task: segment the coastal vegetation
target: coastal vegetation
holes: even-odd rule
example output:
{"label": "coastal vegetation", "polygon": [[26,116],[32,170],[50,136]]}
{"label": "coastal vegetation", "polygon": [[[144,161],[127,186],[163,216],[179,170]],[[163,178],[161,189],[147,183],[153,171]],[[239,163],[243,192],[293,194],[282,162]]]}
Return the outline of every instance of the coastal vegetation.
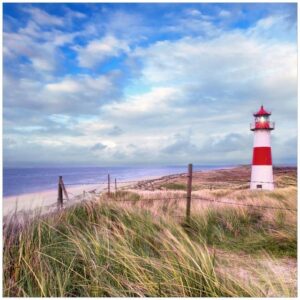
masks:
{"label": "coastal vegetation", "polygon": [[[257,192],[235,189],[220,189],[218,196],[215,189],[202,189],[193,192],[192,213],[189,223],[184,217],[185,211],[185,201],[183,192],[170,189],[166,191],[158,190],[149,191],[134,189],[121,190],[110,195],[103,194],[90,201],[74,205],[58,212],[29,219],[25,215],[11,218],[4,223],[4,238],[3,267],[4,297],[77,297],[81,296],[90,297],[134,297],[138,296],[149,297],[269,297],[276,296],[287,297],[296,296],[297,217],[296,208],[297,190],[294,175],[288,174],[289,181],[273,192],[263,191]],[[199,200],[202,196],[223,201],[217,202],[207,202]],[[264,205],[281,209],[257,208]],[[223,204],[230,200],[230,204]]]}

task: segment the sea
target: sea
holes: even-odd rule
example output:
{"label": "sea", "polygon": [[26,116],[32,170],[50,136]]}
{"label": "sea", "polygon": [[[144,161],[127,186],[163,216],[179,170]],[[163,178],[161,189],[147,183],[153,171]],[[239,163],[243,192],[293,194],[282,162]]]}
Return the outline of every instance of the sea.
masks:
{"label": "sea", "polygon": [[[3,197],[11,196],[57,189],[58,176],[63,176],[63,180],[66,185],[70,184],[75,185],[82,185],[88,183],[92,184],[93,183],[107,182],[107,178],[109,173],[112,182],[117,178],[117,182],[136,180],[140,180],[151,177],[159,177],[174,174],[187,173],[187,166],[146,166],[142,167],[76,167],[28,168],[3,168]],[[232,166],[205,166],[195,165],[192,170],[196,171],[218,169]]]}

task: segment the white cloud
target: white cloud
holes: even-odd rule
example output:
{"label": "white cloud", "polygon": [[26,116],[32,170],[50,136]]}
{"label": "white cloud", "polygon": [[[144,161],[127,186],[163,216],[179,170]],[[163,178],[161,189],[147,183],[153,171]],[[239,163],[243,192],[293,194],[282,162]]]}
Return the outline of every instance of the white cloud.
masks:
{"label": "white cloud", "polygon": [[31,60],[32,64],[34,68],[35,69],[41,71],[53,71],[55,68],[55,64],[52,64],[51,61],[44,56],[45,57],[32,57]]}
{"label": "white cloud", "polygon": [[63,18],[58,17],[53,15],[51,15],[41,9],[32,7],[32,8],[25,9],[23,10],[31,14],[33,20],[38,24],[42,25],[46,25],[63,26],[64,24]]}
{"label": "white cloud", "polygon": [[283,43],[287,41],[294,41],[297,37],[297,28],[295,24],[290,20],[291,16],[283,13],[279,15],[271,15],[261,19],[257,22],[255,26],[249,28],[248,33],[250,35],[261,41],[268,40],[269,44],[276,42]]}
{"label": "white cloud", "polygon": [[121,10],[113,10],[106,13],[107,19],[103,24],[104,29],[107,34],[113,36],[118,37],[118,39],[124,40],[132,42],[139,42],[145,39],[149,34],[153,33],[153,28],[147,26],[145,20],[145,16],[139,14],[132,11],[128,12]]}
{"label": "white cloud", "polygon": [[201,16],[202,17],[197,17],[193,18],[189,17],[184,17],[176,19],[176,22],[170,25],[163,27],[162,32],[172,33],[183,34],[186,36],[191,36],[195,35],[203,37],[211,37],[209,38],[216,36],[220,33],[220,29],[214,25],[214,23],[210,21],[210,18]]}
{"label": "white cloud", "polygon": [[200,16],[202,15],[201,11],[200,11],[197,9],[186,9],[185,12],[187,15],[196,16]]}
{"label": "white cloud", "polygon": [[[87,34],[83,31],[67,32],[62,29],[58,30],[55,25],[64,25],[63,20],[65,19],[52,16],[40,9],[36,8],[29,8],[23,10],[32,15],[32,17],[25,26],[21,27],[16,31],[5,31],[3,34],[3,42],[4,63],[13,63],[18,64],[18,60],[25,57],[31,63],[27,71],[31,73],[36,72],[40,75],[46,75],[51,73],[59,67],[59,61],[64,57],[63,53],[59,47],[64,46],[68,44],[72,44],[75,38]],[[80,16],[69,10],[65,21],[71,22],[73,18],[82,18],[85,16]],[[49,25],[50,27],[45,30],[44,25]]]}
{"label": "white cloud", "polygon": [[[42,35],[42,31],[37,31],[34,34],[34,29],[29,29],[30,33],[26,31],[27,34],[21,33],[9,33],[5,32],[3,37],[4,41],[4,62],[7,63],[11,60],[18,64],[19,57],[26,57],[30,61],[34,71],[39,72],[50,72],[55,70],[57,66],[59,52],[56,47],[57,42],[55,39],[51,39],[42,41],[40,35],[45,37],[46,34]],[[61,41],[59,45],[62,45]],[[58,39],[57,35],[55,38]]]}
{"label": "white cloud", "polygon": [[[65,16],[63,17],[67,18],[66,17],[70,19],[84,19],[87,18],[87,15],[81,12],[74,10],[73,10],[68,7],[64,7],[64,10],[67,12]],[[77,21],[79,20],[75,20]]]}
{"label": "white cloud", "polygon": [[68,79],[61,81],[62,82],[47,84],[45,88],[51,92],[56,92],[75,93],[79,91],[80,91],[80,85],[77,81],[69,79]]}
{"label": "white cloud", "polygon": [[54,82],[45,83],[33,79],[21,78],[17,79],[11,76],[6,75],[4,78],[4,96],[6,107],[11,107],[29,109],[33,112],[37,110],[57,114],[65,113],[74,115],[87,114],[95,114],[99,113],[99,109],[110,101],[113,101],[119,97],[119,88],[116,83],[120,75],[118,72],[97,76],[81,75],[68,76]]}
{"label": "white cloud", "polygon": [[213,78],[221,82],[240,81],[244,82],[258,77],[263,78],[267,78],[271,75],[284,78],[281,72],[286,76],[289,69],[293,72],[291,76],[295,77],[296,48],[294,45],[284,44],[273,44],[261,43],[242,34],[237,33],[235,34],[225,34],[215,39],[206,41],[196,38],[186,38],[173,42],[168,41],[158,42],[146,49],[141,49],[135,53],[139,57],[143,57],[144,65],[143,74],[143,78],[155,84],[167,83],[180,81],[181,83],[188,82],[197,82],[199,87]]}
{"label": "white cloud", "polygon": [[219,16],[223,18],[227,18],[231,17],[231,12],[227,10],[221,10],[220,9]]}
{"label": "white cloud", "polygon": [[113,36],[108,35],[99,40],[93,40],[88,43],[85,47],[77,47],[75,48],[78,53],[78,61],[80,66],[89,68],[94,67],[108,58],[112,57],[116,57],[123,53],[128,52],[130,48],[127,42],[123,40],[120,40]]}
{"label": "white cloud", "polygon": [[178,92],[176,88],[164,87],[158,87],[146,93],[128,97],[125,101],[119,103],[115,103],[109,104],[103,107],[103,111],[115,117],[127,117],[142,117],[148,115],[155,114],[155,115],[168,112],[172,103],[178,96]]}

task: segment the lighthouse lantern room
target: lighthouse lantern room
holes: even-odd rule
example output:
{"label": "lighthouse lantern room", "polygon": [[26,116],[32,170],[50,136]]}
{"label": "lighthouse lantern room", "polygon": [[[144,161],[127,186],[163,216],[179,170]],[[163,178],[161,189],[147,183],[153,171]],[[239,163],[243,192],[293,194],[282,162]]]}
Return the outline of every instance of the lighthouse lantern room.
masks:
{"label": "lighthouse lantern room", "polygon": [[252,163],[251,178],[250,189],[257,189],[272,190],[274,189],[273,176],[272,158],[271,151],[271,132],[274,128],[274,122],[270,122],[269,118],[271,113],[267,112],[262,105],[259,111],[253,114],[255,119],[254,123],[250,124],[250,128],[254,133],[254,137],[253,156]]}

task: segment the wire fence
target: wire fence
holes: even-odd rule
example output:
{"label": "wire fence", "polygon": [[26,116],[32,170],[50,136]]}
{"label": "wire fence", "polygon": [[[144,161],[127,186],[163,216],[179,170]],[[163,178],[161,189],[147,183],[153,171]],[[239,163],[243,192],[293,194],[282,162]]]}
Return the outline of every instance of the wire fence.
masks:
{"label": "wire fence", "polygon": [[[225,179],[224,181],[198,181],[197,184],[217,184],[236,183],[246,184],[253,183],[260,183],[275,184],[275,182],[258,181],[244,180],[229,180]],[[68,183],[64,183],[65,186],[77,186],[92,185],[96,186],[97,185],[107,185],[107,181],[101,181],[99,182],[86,182]],[[146,180],[128,180],[122,181],[124,180],[118,180],[117,182],[122,184],[123,183],[136,183],[143,184],[147,183],[149,184],[157,180],[158,179],[152,179],[154,180],[148,179],[150,180],[144,179]]]}
{"label": "wire fence", "polygon": [[[257,181],[251,180],[231,179],[223,178],[222,180],[218,181],[214,179],[211,181],[206,180],[198,183],[272,183],[276,183],[273,181]],[[185,173],[183,174],[171,174],[167,176],[159,178],[160,179],[154,178],[156,179],[146,179],[126,180],[118,179],[117,182],[120,183],[130,183],[139,182],[139,183],[156,181],[158,180],[162,180],[166,177],[170,177],[172,179],[171,175],[172,176],[180,176],[181,180],[184,175],[185,178],[189,176],[189,175]],[[69,183],[65,183],[65,186],[78,185],[89,185],[106,184],[108,183],[107,179],[102,181],[87,182],[81,181]],[[200,174],[196,172],[192,174]]]}
{"label": "wire fence", "polygon": [[[192,196],[192,200],[203,201],[214,203],[219,203],[227,205],[243,206],[248,207],[260,209],[273,209],[282,210],[293,211],[297,211],[296,209],[284,208],[283,207],[265,206],[249,204],[236,202],[221,201],[216,199],[211,199],[202,197],[198,197]],[[185,200],[186,202],[186,197],[167,197],[167,196],[163,198],[144,198],[136,200],[128,199],[111,199],[120,202],[139,202],[156,201],[160,201],[181,200]]]}
{"label": "wire fence", "polygon": [[[139,195],[139,199],[128,199],[120,197],[116,197],[118,190],[120,186],[124,187],[124,184],[130,184],[130,186],[139,185],[139,186],[156,184],[158,179],[148,180],[117,180],[115,177],[114,184],[114,193],[111,192],[111,186],[112,184],[109,173],[106,181],[90,182],[64,183],[62,176],[59,176],[58,187],[58,208],[63,208],[64,199],[69,201],[76,200],[85,199],[92,199],[96,196],[107,195],[110,200],[116,202],[130,202],[161,201],[169,201],[173,200],[178,201],[186,200],[186,218],[190,219],[191,201],[202,201],[216,204],[229,205],[248,207],[255,209],[267,209],[287,211],[293,211],[297,212],[297,209],[264,205],[257,205],[239,202],[228,198],[229,201],[224,201],[214,198],[214,199],[192,194],[192,177],[193,179],[192,165],[190,163],[187,174],[181,174],[181,178],[185,175],[187,183],[185,194],[174,196],[165,195],[161,198],[158,197],[146,198]],[[270,184],[274,184],[274,182],[269,182],[245,180],[231,180],[224,179],[224,181],[210,181],[197,182],[197,185],[202,184],[214,185],[220,183],[222,184],[227,183],[232,183],[247,184],[251,183]],[[95,188],[89,191],[84,190],[82,194],[76,194],[66,190],[66,186],[84,186],[86,185],[93,185]],[[107,189],[103,189],[102,185],[107,185]],[[101,186],[102,190],[97,192],[99,186]],[[69,198],[69,194],[74,197]]]}

